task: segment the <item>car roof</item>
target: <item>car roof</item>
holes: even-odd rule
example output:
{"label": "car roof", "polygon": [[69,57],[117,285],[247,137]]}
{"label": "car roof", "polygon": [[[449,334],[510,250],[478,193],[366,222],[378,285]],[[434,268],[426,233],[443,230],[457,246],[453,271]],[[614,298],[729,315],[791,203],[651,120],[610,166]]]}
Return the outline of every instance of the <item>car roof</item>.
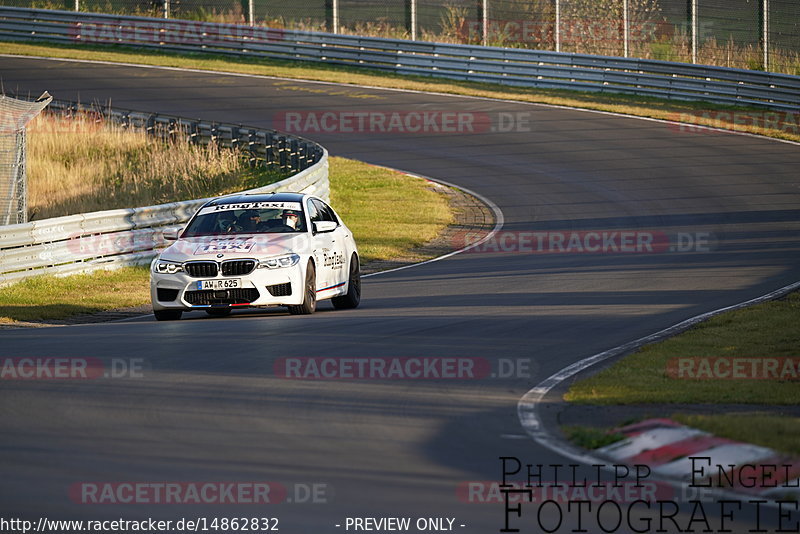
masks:
{"label": "car roof", "polygon": [[266,193],[238,194],[217,198],[207,203],[206,206],[211,206],[229,204],[269,201],[272,202],[301,202],[306,195],[302,193],[285,192],[279,193]]}

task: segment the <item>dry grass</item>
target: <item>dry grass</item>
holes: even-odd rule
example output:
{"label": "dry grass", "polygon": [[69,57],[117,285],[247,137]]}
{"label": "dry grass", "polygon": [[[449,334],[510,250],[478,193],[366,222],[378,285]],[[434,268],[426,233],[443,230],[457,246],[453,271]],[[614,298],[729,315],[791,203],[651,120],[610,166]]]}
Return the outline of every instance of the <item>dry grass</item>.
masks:
{"label": "dry grass", "polygon": [[195,145],[181,137],[170,143],[157,141],[143,132],[124,129],[120,126],[92,117],[62,118],[52,115],[41,115],[28,128],[29,218],[37,219],[116,208],[144,206],[232,192],[272,182],[280,177],[258,170],[250,169],[235,151],[219,148],[213,145]]}

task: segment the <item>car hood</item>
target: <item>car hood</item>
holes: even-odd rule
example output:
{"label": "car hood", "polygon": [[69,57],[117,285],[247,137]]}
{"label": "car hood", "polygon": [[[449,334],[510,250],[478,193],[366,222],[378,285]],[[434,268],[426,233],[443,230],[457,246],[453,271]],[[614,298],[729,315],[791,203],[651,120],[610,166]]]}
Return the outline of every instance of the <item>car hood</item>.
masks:
{"label": "car hood", "polygon": [[263,258],[291,253],[304,254],[309,250],[310,236],[307,232],[306,233],[272,234],[202,236],[180,239],[161,252],[162,259],[180,262],[202,260],[223,260],[243,258]]}

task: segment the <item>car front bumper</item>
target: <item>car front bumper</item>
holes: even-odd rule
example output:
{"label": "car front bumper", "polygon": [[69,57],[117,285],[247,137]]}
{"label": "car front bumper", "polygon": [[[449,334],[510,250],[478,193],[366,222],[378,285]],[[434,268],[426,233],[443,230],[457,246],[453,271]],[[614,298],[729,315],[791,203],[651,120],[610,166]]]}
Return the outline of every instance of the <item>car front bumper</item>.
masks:
{"label": "car front bumper", "polygon": [[[169,274],[156,273],[151,270],[150,281],[151,299],[154,310],[178,309],[185,311],[224,307],[261,307],[299,305],[303,301],[304,274],[301,262],[296,266],[277,269],[255,269],[249,274],[237,276],[193,277],[184,272]],[[204,280],[230,280],[238,279],[242,282],[237,289],[212,289],[200,290],[197,283]]]}

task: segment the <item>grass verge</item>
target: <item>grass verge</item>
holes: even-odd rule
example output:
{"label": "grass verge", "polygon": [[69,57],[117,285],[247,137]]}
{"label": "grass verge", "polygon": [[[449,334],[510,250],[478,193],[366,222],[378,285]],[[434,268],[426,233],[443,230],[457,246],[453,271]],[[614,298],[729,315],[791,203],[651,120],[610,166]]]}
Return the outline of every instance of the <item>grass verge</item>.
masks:
{"label": "grass verge", "polygon": [[592,450],[612,444],[623,439],[624,435],[617,433],[613,433],[606,429],[592,427],[578,426],[563,426],[562,431],[569,440],[581,447]]}
{"label": "grass verge", "polygon": [[600,404],[682,403],[747,404],[768,404],[787,405],[800,403],[797,380],[756,379],[707,379],[705,373],[700,380],[670,376],[669,369],[678,357],[703,358],[724,357],[753,359],[795,357],[800,346],[800,329],[797,324],[800,317],[800,293],[792,293],[785,298],[722,314],[708,320],[675,337],[645,347],[598,374],[574,383],[564,397],[570,402]]}
{"label": "grass verge", "polygon": [[691,427],[700,429],[721,437],[771,448],[777,451],[792,455],[800,455],[800,442],[797,438],[800,434],[800,418],[776,416],[765,413],[755,412],[751,414],[692,415],[680,414],[675,414],[672,419]]}
{"label": "grass verge", "polygon": [[112,309],[139,306],[149,302],[148,267],[131,267],[112,271],[101,271],[64,277],[44,276],[28,279],[0,289],[0,323],[27,322],[59,319],[75,315],[94,313]]}
{"label": "grass verge", "polygon": [[[513,88],[495,84],[438,80],[422,76],[402,76],[361,68],[250,58],[237,59],[210,54],[175,54],[113,46],[74,46],[50,44],[3,43],[4,53],[9,54],[131,63],[272,76],[299,79],[474,96],[573,107],[690,123],[740,131],[800,142],[799,127],[794,117],[779,119],[765,116],[764,111],[698,102],[683,102],[654,98],[619,95],[602,95],[577,91]],[[756,117],[753,122],[746,117]],[[372,95],[361,95],[366,99]],[[734,109],[742,112],[733,114]]]}
{"label": "grass verge", "polygon": [[[444,196],[432,190],[425,181],[396,172],[341,158],[330,158],[331,203],[353,232],[364,262],[379,259],[391,259],[407,256],[410,250],[437,236],[453,219]],[[149,304],[148,268],[128,268],[115,271],[60,277],[46,276],[33,278],[5,288],[0,288],[0,322],[55,320],[78,314],[94,313],[106,310]]]}
{"label": "grass verge", "polygon": [[[364,264],[374,260],[385,260],[408,257],[410,250],[435,238],[453,219],[445,197],[433,191],[427,181],[344,158],[330,157],[331,203],[353,232]],[[417,257],[411,259],[422,260],[427,258]]]}
{"label": "grass verge", "polygon": [[[675,337],[645,347],[598,374],[574,383],[564,397],[569,402],[604,405],[662,404],[677,405],[694,403],[713,404],[743,404],[762,405],[795,405],[799,403],[798,380],[708,378],[708,372],[698,373],[699,365],[694,365],[694,375],[704,378],[681,378],[676,358],[743,358],[748,360],[742,370],[763,369],[765,358],[797,358],[797,348],[800,344],[800,330],[797,326],[800,315],[800,293],[792,293],[785,298],[719,315]],[[744,413],[668,414],[674,420],[728,439],[764,446],[789,454],[800,454],[800,418],[753,411]],[[605,431],[589,427],[574,427],[566,436],[582,447],[594,448],[592,439]],[[719,367],[723,373],[730,373],[732,368]]]}

